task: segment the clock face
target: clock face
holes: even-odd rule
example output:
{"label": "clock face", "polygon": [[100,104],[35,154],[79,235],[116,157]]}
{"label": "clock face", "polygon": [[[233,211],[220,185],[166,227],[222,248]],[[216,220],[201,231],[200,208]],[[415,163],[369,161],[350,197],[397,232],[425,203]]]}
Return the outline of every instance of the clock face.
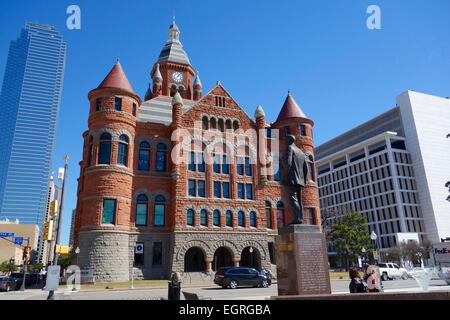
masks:
{"label": "clock face", "polygon": [[175,82],[179,83],[183,81],[183,74],[180,72],[175,72],[172,74],[172,78]]}

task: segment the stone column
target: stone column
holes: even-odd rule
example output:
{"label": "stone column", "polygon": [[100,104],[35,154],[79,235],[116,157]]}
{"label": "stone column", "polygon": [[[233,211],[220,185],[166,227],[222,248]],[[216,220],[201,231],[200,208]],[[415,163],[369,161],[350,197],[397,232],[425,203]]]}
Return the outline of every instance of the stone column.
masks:
{"label": "stone column", "polygon": [[209,272],[212,272],[212,262],[211,260],[207,260],[206,263],[207,267],[206,269],[208,269],[205,271]]}

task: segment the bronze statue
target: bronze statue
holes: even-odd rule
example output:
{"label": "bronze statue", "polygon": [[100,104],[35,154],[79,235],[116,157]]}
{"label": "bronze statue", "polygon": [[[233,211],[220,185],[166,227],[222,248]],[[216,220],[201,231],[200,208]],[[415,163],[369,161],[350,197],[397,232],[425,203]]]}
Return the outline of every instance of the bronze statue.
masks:
{"label": "bronze statue", "polygon": [[302,190],[306,184],[306,180],[308,169],[305,153],[295,145],[295,136],[289,134],[285,139],[288,145],[287,147],[285,159],[281,162],[282,172],[282,183],[287,193],[289,205],[294,215],[294,219],[291,225],[296,224],[303,224]]}

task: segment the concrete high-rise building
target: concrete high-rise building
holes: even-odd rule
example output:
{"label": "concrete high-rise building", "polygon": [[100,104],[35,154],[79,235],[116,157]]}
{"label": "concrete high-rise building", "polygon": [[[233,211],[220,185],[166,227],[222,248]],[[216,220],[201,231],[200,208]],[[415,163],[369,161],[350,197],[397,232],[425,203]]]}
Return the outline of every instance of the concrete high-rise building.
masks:
{"label": "concrete high-rise building", "polygon": [[38,225],[41,230],[47,208],[48,198],[48,185],[55,142],[55,138],[61,95],[64,70],[66,58],[66,45],[61,35],[54,27],[27,22],[18,39],[11,43],[5,72],[0,100],[0,126],[2,130],[0,137],[0,212],[0,219],[19,219],[21,223]]}
{"label": "concrete high-rise building", "polygon": [[[370,232],[375,231],[378,236],[377,242],[380,248],[388,248],[397,244],[400,240],[410,238],[428,239],[436,243],[440,238],[450,236],[450,204],[447,200],[445,184],[450,178],[450,139],[446,138],[450,131],[450,100],[417,92],[407,91],[398,97],[396,107],[369,121],[323,144],[316,148],[320,205],[322,210],[331,210],[339,213],[354,210],[366,216]],[[333,256],[332,244],[329,250]]]}

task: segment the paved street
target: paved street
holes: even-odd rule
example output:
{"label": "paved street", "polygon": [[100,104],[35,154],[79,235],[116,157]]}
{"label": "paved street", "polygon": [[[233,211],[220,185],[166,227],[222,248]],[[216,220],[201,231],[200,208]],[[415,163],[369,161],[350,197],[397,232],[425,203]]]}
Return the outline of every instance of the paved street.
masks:
{"label": "paved street", "polygon": [[[112,290],[68,292],[65,287],[61,287],[61,290],[56,293],[57,299],[64,300],[153,300],[161,298],[167,298],[167,289],[146,289],[124,290]],[[216,300],[263,300],[269,297],[277,294],[277,286],[274,285],[269,288],[240,288],[235,290],[223,289],[219,287],[197,288],[183,288],[182,290],[197,294],[205,298],[210,298]],[[23,292],[0,293],[0,300],[45,300],[48,292],[40,290],[28,290]],[[406,292],[421,291],[415,280],[397,280],[384,282],[384,287],[386,292],[397,292],[402,291]],[[348,293],[348,281],[344,280],[336,280],[332,282],[332,289],[333,293]],[[437,290],[450,291],[450,287],[443,281],[437,280],[433,280],[430,285],[430,290]]]}

